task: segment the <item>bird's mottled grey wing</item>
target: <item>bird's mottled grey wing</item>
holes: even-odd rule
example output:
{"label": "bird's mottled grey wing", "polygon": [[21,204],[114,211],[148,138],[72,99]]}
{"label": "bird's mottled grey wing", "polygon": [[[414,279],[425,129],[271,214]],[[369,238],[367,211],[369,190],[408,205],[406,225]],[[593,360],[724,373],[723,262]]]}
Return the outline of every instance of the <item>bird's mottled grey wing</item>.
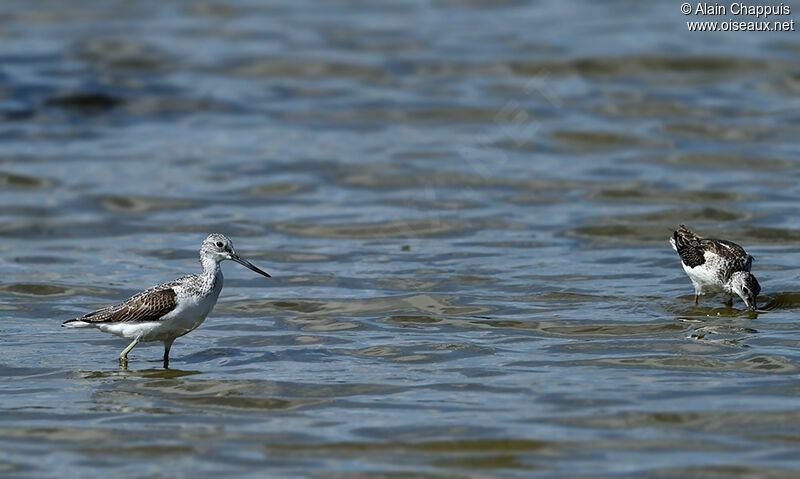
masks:
{"label": "bird's mottled grey wing", "polygon": [[150,289],[134,296],[122,303],[89,313],[75,320],[92,323],[123,322],[136,322],[157,321],[176,307],[176,292],[171,288],[163,289]]}

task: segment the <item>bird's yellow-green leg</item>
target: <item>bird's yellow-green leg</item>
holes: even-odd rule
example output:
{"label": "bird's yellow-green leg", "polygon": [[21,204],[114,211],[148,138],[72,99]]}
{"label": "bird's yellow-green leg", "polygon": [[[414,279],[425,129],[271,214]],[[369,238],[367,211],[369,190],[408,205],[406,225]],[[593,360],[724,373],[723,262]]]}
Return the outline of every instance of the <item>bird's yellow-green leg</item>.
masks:
{"label": "bird's yellow-green leg", "polygon": [[120,363],[127,363],[127,354],[138,344],[139,340],[140,339],[136,338],[120,353],[119,358]]}
{"label": "bird's yellow-green leg", "polygon": [[695,294],[694,299],[695,305],[698,305],[699,303],[699,295],[697,294]]}

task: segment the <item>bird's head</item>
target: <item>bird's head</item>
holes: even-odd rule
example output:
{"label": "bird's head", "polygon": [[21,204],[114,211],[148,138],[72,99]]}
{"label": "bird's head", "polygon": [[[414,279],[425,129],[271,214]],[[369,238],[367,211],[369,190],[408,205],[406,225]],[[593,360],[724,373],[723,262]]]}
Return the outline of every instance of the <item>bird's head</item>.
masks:
{"label": "bird's head", "polygon": [[733,273],[729,282],[731,291],[739,296],[745,303],[748,308],[756,309],[756,297],[760,294],[761,288],[755,276],[745,270]]}
{"label": "bird's head", "polygon": [[248,268],[266,277],[270,277],[270,275],[258,268],[248,261],[238,255],[235,251],[231,240],[223,234],[216,233],[212,233],[204,240],[200,250],[201,262],[207,259],[219,263],[225,260],[231,260],[243,265]]}

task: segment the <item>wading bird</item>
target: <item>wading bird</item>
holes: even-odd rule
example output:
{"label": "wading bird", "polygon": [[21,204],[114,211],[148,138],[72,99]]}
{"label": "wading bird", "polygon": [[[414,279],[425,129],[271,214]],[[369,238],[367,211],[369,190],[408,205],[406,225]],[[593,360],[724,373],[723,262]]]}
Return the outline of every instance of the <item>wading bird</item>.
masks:
{"label": "wading bird", "polygon": [[748,308],[756,309],[756,299],[761,289],[756,277],[750,273],[753,257],[745,252],[742,247],[730,241],[700,237],[688,230],[684,225],[680,225],[679,229],[673,232],[670,242],[679,255],[684,269],[694,285],[695,291],[695,304],[698,304],[698,297],[707,293],[725,292],[730,297],[727,304],[732,305],[733,295],[738,295]]}
{"label": "wading bird", "polygon": [[127,366],[127,355],[139,342],[164,341],[164,368],[168,367],[170,349],[175,339],[190,332],[199,326],[214,307],[223,285],[223,275],[219,264],[225,260],[235,261],[266,277],[271,276],[239,256],[234,250],[231,240],[224,235],[215,233],[209,235],[203,242],[200,249],[200,260],[203,270],[201,274],[190,274],[174,280],[160,284],[136,294],[125,301],[87,314],[79,318],[66,321],[61,325],[70,328],[92,328],[133,340],[120,354],[119,359],[121,366]]}

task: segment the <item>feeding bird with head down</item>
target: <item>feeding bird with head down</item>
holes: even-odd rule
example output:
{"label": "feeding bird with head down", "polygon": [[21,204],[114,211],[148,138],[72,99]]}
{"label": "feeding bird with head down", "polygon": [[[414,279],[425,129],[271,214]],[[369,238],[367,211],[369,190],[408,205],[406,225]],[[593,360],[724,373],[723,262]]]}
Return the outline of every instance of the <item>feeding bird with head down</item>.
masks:
{"label": "feeding bird with head down", "polygon": [[741,246],[727,240],[703,238],[693,233],[684,225],[680,225],[679,229],[673,232],[670,243],[680,256],[683,268],[693,283],[695,290],[695,304],[698,304],[698,297],[707,293],[726,293],[729,297],[728,305],[732,304],[733,296],[739,296],[748,308],[755,309],[757,297],[762,289],[755,276],[750,272],[753,259]]}
{"label": "feeding bird with head down", "polygon": [[230,239],[221,234],[213,233],[204,240],[200,249],[200,260],[203,270],[201,274],[190,274],[171,281],[159,284],[141,292],[120,303],[87,314],[79,318],[66,321],[61,325],[70,328],[92,328],[126,338],[132,341],[119,355],[120,364],[127,365],[127,355],[139,342],[160,341],[164,343],[164,368],[168,367],[170,349],[175,339],[192,331],[202,324],[215,305],[223,285],[223,276],[220,266],[221,261],[232,260],[266,277],[271,276],[237,254]]}

